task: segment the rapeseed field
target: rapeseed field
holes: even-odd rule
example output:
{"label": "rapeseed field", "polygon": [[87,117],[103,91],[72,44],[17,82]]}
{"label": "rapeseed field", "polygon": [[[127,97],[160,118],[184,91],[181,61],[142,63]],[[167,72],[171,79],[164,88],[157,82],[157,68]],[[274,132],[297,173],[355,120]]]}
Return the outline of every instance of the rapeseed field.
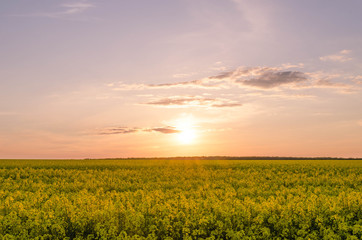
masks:
{"label": "rapeseed field", "polygon": [[144,159],[146,160],[0,160],[0,239],[352,239],[362,239],[362,161],[355,160],[158,160]]}

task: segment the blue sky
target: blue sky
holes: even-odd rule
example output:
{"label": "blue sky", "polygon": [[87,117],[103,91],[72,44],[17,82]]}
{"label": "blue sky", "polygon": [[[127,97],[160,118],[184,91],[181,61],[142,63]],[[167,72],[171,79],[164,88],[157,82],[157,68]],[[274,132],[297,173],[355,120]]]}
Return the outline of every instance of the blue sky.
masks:
{"label": "blue sky", "polygon": [[0,158],[59,158],[210,155],[335,156],[342,157],[361,157],[362,127],[362,60],[361,1],[211,1],[115,1],[39,1],[12,0],[0,2],[0,133]]}

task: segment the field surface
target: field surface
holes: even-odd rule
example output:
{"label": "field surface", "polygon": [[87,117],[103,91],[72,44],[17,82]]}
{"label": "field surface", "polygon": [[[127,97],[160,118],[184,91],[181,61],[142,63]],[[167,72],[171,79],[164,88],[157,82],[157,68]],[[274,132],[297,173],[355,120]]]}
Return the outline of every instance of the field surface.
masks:
{"label": "field surface", "polygon": [[0,160],[0,239],[362,239],[362,161],[358,160],[190,160],[151,160]]}

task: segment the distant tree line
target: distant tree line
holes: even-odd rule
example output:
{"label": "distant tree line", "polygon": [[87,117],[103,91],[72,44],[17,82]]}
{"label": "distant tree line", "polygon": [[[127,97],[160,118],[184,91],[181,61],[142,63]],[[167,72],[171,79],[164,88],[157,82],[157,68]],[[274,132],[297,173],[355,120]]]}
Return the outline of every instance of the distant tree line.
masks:
{"label": "distant tree line", "polygon": [[[124,158],[103,158],[101,159],[110,160],[146,160],[144,159],[151,160],[362,160],[362,158],[352,158],[330,157],[291,157],[269,156],[189,156],[191,157],[183,156],[179,156],[175,157],[152,157],[140,158],[136,157]],[[89,160],[94,158],[85,158],[85,160]]]}

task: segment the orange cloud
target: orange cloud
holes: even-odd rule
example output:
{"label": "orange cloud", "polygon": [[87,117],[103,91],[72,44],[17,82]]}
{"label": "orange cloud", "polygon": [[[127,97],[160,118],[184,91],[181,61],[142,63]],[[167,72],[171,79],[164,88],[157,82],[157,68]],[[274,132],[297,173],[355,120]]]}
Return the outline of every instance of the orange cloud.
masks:
{"label": "orange cloud", "polygon": [[349,50],[343,50],[338,53],[339,54],[334,54],[320,57],[320,60],[323,61],[343,62],[349,61],[353,59],[347,55],[349,55],[351,51]]}
{"label": "orange cloud", "polygon": [[172,97],[163,98],[143,103],[147,105],[152,105],[164,107],[187,107],[191,106],[204,107],[214,107],[218,108],[223,107],[235,107],[243,105],[235,101],[229,99],[213,98],[208,98],[200,96],[174,96]]}
{"label": "orange cloud", "polygon": [[147,132],[157,132],[165,134],[180,133],[178,132],[181,132],[174,127],[170,126],[167,126],[163,127],[144,128],[132,127],[120,127],[106,128],[96,132],[99,135],[107,135],[126,134],[134,133]]}

